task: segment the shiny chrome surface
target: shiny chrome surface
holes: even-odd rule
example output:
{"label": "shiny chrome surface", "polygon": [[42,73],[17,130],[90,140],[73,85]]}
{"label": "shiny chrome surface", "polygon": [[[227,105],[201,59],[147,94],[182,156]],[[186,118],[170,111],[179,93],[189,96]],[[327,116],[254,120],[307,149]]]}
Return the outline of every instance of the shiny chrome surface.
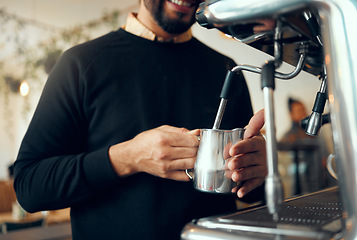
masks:
{"label": "shiny chrome surface", "polygon": [[[267,18],[276,18],[279,16],[290,12],[308,7],[314,2],[310,0],[271,0],[267,1],[257,0],[243,1],[229,0],[209,1],[209,0],[202,4],[200,9],[205,17],[208,25],[219,28],[230,25],[243,23],[244,24],[254,22],[258,19]],[[201,25],[199,18],[198,21]]]}
{"label": "shiny chrome surface", "polygon": [[[303,50],[300,54],[300,55],[299,59],[295,68],[291,73],[281,73],[277,71],[275,73],[275,77],[281,79],[286,80],[291,79],[295,77],[302,71],[304,64],[306,56],[305,52]],[[213,129],[219,129],[224,113],[228,100],[228,99],[221,98],[220,104],[216,116],[213,127]],[[258,67],[247,65],[242,64],[234,67],[233,67],[231,71],[234,72],[238,73],[241,71],[247,71],[259,74],[261,74],[262,70],[260,67]]]}
{"label": "shiny chrome surface", "polygon": [[271,18],[276,19],[283,15],[299,11],[302,13],[307,10],[314,12],[319,16],[323,46],[324,60],[327,68],[329,101],[334,142],[338,169],[340,192],[344,212],[343,216],[342,233],[332,237],[336,239],[357,239],[357,215],[356,211],[357,205],[357,71],[357,30],[356,26],[357,18],[357,0],[252,0],[248,1],[226,0],[208,0],[201,6],[200,10],[204,16],[206,25],[219,28],[235,24],[247,24],[255,21],[260,18]]}
{"label": "shiny chrome surface", "polygon": [[188,240],[197,239],[279,239],[334,239],[339,239],[341,236],[342,223],[341,218],[343,213],[341,204],[339,200],[339,192],[337,187],[286,200],[282,206],[281,214],[277,220],[273,220],[266,206],[258,207],[227,215],[215,216],[200,219],[186,226],[182,233],[182,239]]}
{"label": "shiny chrome surface", "polygon": [[228,100],[223,98],[222,97],[220,103],[219,107],[215,120],[213,127],[213,129],[219,129],[220,127],[224,112],[225,112],[225,110],[227,103]]}
{"label": "shiny chrome surface", "polygon": [[232,181],[231,178],[225,176],[225,173],[228,169],[226,165],[227,159],[229,159],[229,150],[231,146],[243,138],[244,130],[245,129],[239,128],[231,130],[209,129],[201,129],[200,142],[194,169],[193,183],[195,188],[200,191],[207,192],[217,193],[232,194],[231,190],[238,185],[237,183]]}
{"label": "shiny chrome surface", "polygon": [[357,35],[355,23],[357,22],[357,1],[334,1],[325,8],[320,11],[321,16],[325,23],[322,34],[324,42],[325,58],[327,66],[329,100],[331,112],[331,119],[333,130],[333,135],[335,146],[335,150],[339,172],[339,184],[341,188],[343,205],[345,210],[346,231],[343,238],[348,239],[357,239],[357,217],[356,213],[357,205],[357,123],[357,47]]}
{"label": "shiny chrome surface", "polygon": [[[317,96],[315,100],[313,111],[308,120],[305,128],[305,132],[309,135],[313,136],[317,136],[319,132],[323,122],[323,114],[324,108],[326,101],[326,96],[327,80],[327,76],[325,75],[321,82],[321,86]],[[318,96],[323,96],[323,98],[322,98]]]}
{"label": "shiny chrome surface", "polygon": [[[275,73],[275,77],[280,79],[287,80],[291,79],[297,76],[301,71],[303,67],[306,55],[303,51],[300,55],[299,60],[296,67],[295,68],[291,73],[281,73],[277,71]],[[235,72],[244,71],[242,70],[260,74],[262,70],[261,67],[257,67],[249,65],[240,64],[240,65],[235,66],[231,71]]]}
{"label": "shiny chrome surface", "polygon": [[196,171],[195,169],[194,179],[193,177],[194,186],[197,190],[205,192],[217,193],[228,194],[232,194],[232,189],[237,186],[237,183],[232,181],[232,180],[224,176],[225,171],[223,170],[215,170],[197,169]]}
{"label": "shiny chrome surface", "polygon": [[322,115],[321,113],[313,112],[310,117],[309,120],[306,130],[305,130],[308,135],[315,136],[317,135],[321,127],[322,123]]}
{"label": "shiny chrome surface", "polygon": [[[275,123],[274,104],[274,90],[271,86],[267,86],[263,88],[265,116],[266,134],[267,163],[268,167],[268,174],[266,178],[265,192],[268,209],[269,213],[273,215],[273,219],[277,219],[283,200],[283,187],[280,176],[278,170],[278,164],[277,147]],[[274,75],[275,66],[270,73],[262,73],[262,78],[274,78],[274,76],[266,76],[269,74]],[[269,62],[263,69],[267,69]]]}

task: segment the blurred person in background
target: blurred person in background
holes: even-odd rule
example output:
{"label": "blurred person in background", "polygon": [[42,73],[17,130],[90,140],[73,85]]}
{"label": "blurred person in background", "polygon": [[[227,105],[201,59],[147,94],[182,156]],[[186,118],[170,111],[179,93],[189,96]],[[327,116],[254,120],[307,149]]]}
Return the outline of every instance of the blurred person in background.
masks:
{"label": "blurred person in background", "polygon": [[288,143],[293,143],[301,140],[314,138],[311,136],[307,135],[303,128],[301,127],[300,122],[302,120],[308,116],[307,113],[306,109],[304,105],[301,101],[289,97],[288,102],[289,115],[291,120],[291,126],[289,130],[285,133],[281,139],[281,142]]}
{"label": "blurred person in background", "polygon": [[298,169],[303,178],[302,179],[302,191],[307,193],[314,191],[333,185],[335,181],[331,178],[326,169],[326,160],[329,154],[329,151],[324,137],[319,135],[315,136],[309,136],[301,126],[301,120],[305,119],[308,115],[304,104],[299,100],[289,97],[288,104],[289,113],[291,121],[291,127],[282,137],[279,142],[280,149],[288,149],[293,150],[299,159],[299,164]]}

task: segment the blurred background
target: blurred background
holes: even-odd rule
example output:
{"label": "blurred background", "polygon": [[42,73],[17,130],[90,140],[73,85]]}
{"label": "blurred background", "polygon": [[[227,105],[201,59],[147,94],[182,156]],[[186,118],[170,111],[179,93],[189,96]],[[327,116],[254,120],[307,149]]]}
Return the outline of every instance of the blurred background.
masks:
{"label": "blurred background", "polygon": [[[9,178],[9,167],[16,158],[19,147],[35,108],[48,74],[54,64],[63,51],[74,45],[99,36],[117,29],[124,24],[128,12],[137,10],[139,1],[125,0],[0,0],[0,132],[0,180]],[[316,94],[320,86],[320,81],[317,77],[303,71],[298,77],[288,81],[276,80],[275,105],[277,136],[278,140],[291,128],[291,121],[288,106],[288,98],[293,98],[301,101],[310,115]],[[258,66],[262,66],[264,62],[272,58],[268,55],[228,37],[214,29],[208,30],[196,25],[193,28],[193,35],[209,46],[234,59],[237,63]],[[294,161],[295,157],[303,158],[302,163],[307,159],[293,151],[279,151],[279,169],[283,177],[287,196],[294,195],[296,191],[296,173],[301,173],[302,177],[299,181],[304,181],[304,175],[308,164],[296,165]],[[260,83],[260,75],[244,72],[250,90],[254,111],[260,110],[263,106],[263,99]],[[325,142],[328,153],[333,152],[330,125],[322,126],[321,135]],[[278,71],[287,73],[293,70],[293,66],[285,63]],[[300,191],[307,192],[313,190],[309,188],[304,188]],[[322,171],[323,163],[317,171]],[[328,112],[328,105],[324,111]],[[197,61],[201,61],[198,56]],[[321,185],[317,188],[325,187]]]}

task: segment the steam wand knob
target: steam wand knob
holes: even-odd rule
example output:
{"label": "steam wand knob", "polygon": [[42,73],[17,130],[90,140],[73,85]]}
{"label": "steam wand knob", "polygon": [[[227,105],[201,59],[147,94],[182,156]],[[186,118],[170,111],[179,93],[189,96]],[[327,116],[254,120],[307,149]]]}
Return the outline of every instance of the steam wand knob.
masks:
{"label": "steam wand knob", "polygon": [[317,136],[322,125],[324,120],[329,120],[328,116],[324,119],[322,114],[324,110],[325,104],[327,99],[326,94],[326,75],[322,81],[320,89],[316,96],[314,105],[312,110],[312,114],[305,121],[305,119],[301,121],[301,125],[306,125],[305,130],[306,134],[313,136]]}

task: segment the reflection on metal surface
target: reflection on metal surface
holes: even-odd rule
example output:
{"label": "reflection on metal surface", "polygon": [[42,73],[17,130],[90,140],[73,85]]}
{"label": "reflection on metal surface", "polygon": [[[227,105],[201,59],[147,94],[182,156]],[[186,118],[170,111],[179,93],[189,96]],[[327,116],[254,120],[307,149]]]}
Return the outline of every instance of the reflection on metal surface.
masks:
{"label": "reflection on metal surface", "polygon": [[[190,231],[192,236],[198,228],[201,239],[215,230],[216,238],[211,239],[246,239],[247,234],[252,239],[276,239],[276,236],[280,236],[284,239],[330,239],[342,231],[342,222],[341,220],[343,212],[341,203],[339,200],[339,192],[337,187],[285,201],[277,221],[273,220],[266,207],[255,208],[233,214],[200,219],[195,223],[191,223],[190,226],[183,231],[186,240],[197,239],[197,235],[191,239],[186,231]],[[225,238],[227,234],[232,238]],[[211,230],[207,232],[203,230],[207,229]]]}
{"label": "reflection on metal surface", "polygon": [[[289,12],[278,16],[282,24],[282,31],[283,33],[281,41],[284,53],[283,60],[284,61],[292,65],[296,66],[299,60],[299,47],[300,43],[309,43],[306,56],[306,61],[304,65],[303,70],[315,75],[320,75],[323,71],[323,51],[321,38],[320,33],[318,26],[319,20],[315,12],[307,11],[300,12]],[[240,21],[239,20],[230,22],[228,17],[219,21],[218,17],[209,14],[207,10],[215,9],[218,13],[218,7],[214,8],[214,3],[210,9],[210,1],[206,2],[206,4],[202,4],[197,14],[198,22],[202,25],[209,28],[215,27],[226,34],[231,36],[236,39],[253,47],[271,55],[274,55],[274,48],[272,47],[274,40],[274,29],[262,32],[254,32],[253,27],[261,25],[261,19],[267,19],[266,15],[260,19],[258,18]],[[215,4],[218,5],[222,2],[227,2],[225,5],[229,2],[220,0]],[[231,17],[233,20],[236,16],[231,11]],[[276,14],[269,15],[270,19],[272,15],[276,18]],[[222,13],[219,17],[224,14]],[[217,12],[212,12],[213,14]]]}
{"label": "reflection on metal surface", "polygon": [[[294,236],[298,239],[309,239],[304,232],[316,232],[316,239],[325,239],[329,229],[339,226],[338,234],[327,236],[336,239],[357,239],[357,130],[357,29],[355,25],[357,21],[357,0],[251,0],[247,1],[227,0],[206,0],[198,10],[197,17],[199,23],[208,28],[217,28],[232,35],[237,39],[244,41],[253,36],[251,45],[265,52],[273,54],[272,43],[271,39],[274,35],[270,33],[265,33],[261,36],[254,36],[254,28],[258,24],[264,19],[269,19],[282,21],[284,34],[281,40],[284,47],[283,60],[291,64],[299,58],[294,57],[296,43],[303,43],[308,45],[308,51],[305,63],[304,70],[316,75],[324,74],[324,63],[327,70],[327,89],[335,150],[337,162],[337,168],[339,177],[339,188],[342,206],[344,214],[337,215],[338,219],[320,227],[300,230],[302,236]],[[225,239],[295,239],[277,234],[273,237],[265,238],[267,233],[259,233],[250,231],[235,233],[235,230],[227,229],[227,233],[232,233],[236,237]],[[287,225],[276,224],[275,229],[281,229]],[[312,31],[314,25],[320,27],[317,32]],[[294,221],[289,227],[301,226]],[[291,48],[290,52],[284,48],[289,45]],[[198,223],[199,229],[204,226],[200,225],[201,219]],[[243,238],[239,238],[240,233],[246,236]],[[290,218],[294,212],[289,210]],[[253,223],[245,226],[255,227]],[[206,239],[223,239],[218,237]],[[266,229],[259,226],[255,229]],[[222,224],[219,220],[217,223]]]}

